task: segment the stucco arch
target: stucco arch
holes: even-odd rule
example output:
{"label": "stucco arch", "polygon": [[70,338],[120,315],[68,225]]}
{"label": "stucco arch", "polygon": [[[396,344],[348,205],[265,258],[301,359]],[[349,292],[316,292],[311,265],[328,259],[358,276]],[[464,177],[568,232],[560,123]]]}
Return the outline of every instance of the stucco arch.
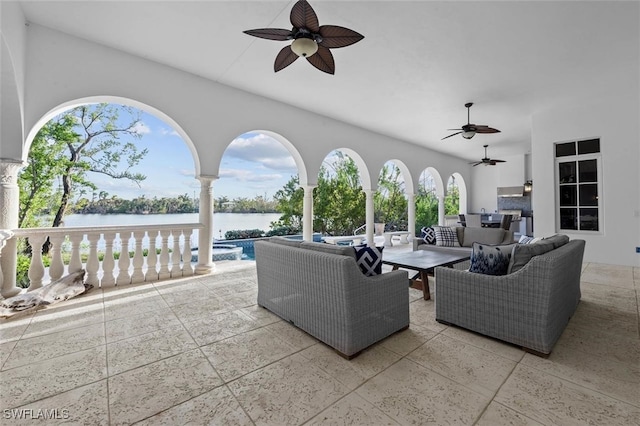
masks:
{"label": "stucco arch", "polygon": [[[298,171],[299,181],[301,186],[305,186],[310,184],[314,185],[316,182],[309,182],[308,177],[307,168],[301,154],[294,144],[281,134],[268,130],[250,130],[237,135],[239,136],[248,133],[256,133],[263,134],[277,141],[284,146],[293,158]],[[218,165],[218,176],[220,171],[222,156]],[[231,144],[232,140],[228,143]]]}
{"label": "stucco arch", "polygon": [[160,110],[152,106],[133,99],[117,96],[99,95],[71,100],[63,103],[53,108],[40,118],[30,130],[26,137],[22,155],[23,160],[27,159],[31,143],[42,126],[54,117],[70,109],[78,106],[87,104],[104,103],[118,104],[125,105],[137,108],[153,115],[161,119],[172,127],[178,134],[187,146],[193,158],[194,162],[195,176],[199,176],[201,168],[200,159],[197,151],[193,142],[185,130],[172,118]]}

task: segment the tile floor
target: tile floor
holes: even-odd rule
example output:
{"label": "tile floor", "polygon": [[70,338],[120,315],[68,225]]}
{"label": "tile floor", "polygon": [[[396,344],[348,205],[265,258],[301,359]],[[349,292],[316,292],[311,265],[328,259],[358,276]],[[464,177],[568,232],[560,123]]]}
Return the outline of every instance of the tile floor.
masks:
{"label": "tile floor", "polygon": [[[422,301],[420,292],[411,290],[411,328],[374,345],[352,361],[344,360],[327,347],[255,304],[257,291],[254,262],[218,262],[216,275],[93,291],[87,294],[22,318],[0,321],[0,396],[3,424],[19,424],[12,416],[56,415],[72,424],[105,425],[144,424],[149,425],[212,424],[260,425],[339,424],[351,425],[444,424],[481,425],[640,425],[640,348],[639,325],[640,268],[585,263],[582,278],[583,298],[574,316],[548,360],[527,354],[515,347],[456,328],[443,326],[434,320],[434,301]],[[28,424],[59,424],[60,419],[49,422],[26,420]]]}

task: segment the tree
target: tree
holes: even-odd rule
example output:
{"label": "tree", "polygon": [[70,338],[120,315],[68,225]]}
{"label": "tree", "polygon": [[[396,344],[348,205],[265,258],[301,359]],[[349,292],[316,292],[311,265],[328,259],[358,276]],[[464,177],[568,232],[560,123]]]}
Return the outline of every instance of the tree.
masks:
{"label": "tree", "polygon": [[445,209],[445,215],[458,215],[460,211],[459,210],[459,188],[453,176],[450,176],[448,183],[447,194],[444,199]]}
{"label": "tree", "polygon": [[318,184],[314,191],[314,230],[331,235],[348,235],[353,234],[354,230],[365,223],[365,203],[366,197],[359,180],[359,172],[354,160],[336,150],[335,155],[335,161],[331,164],[326,163],[321,167],[318,178]]}
{"label": "tree", "polygon": [[[98,188],[87,178],[87,171],[105,175],[112,178],[129,180],[138,184],[147,177],[131,171],[147,155],[147,150],[139,150],[133,141],[142,137],[136,127],[139,123],[139,116],[132,108],[111,104],[91,104],[74,108],[54,118],[41,129],[34,141],[41,141],[31,146],[30,157],[35,162],[44,162],[40,167],[52,170],[44,176],[40,174],[38,184],[45,195],[57,176],[62,184],[52,209],[55,213],[51,227],[58,227],[61,223],[74,193],[89,189],[95,193]],[[24,217],[28,214],[37,215],[41,213],[42,207],[35,208],[26,201],[20,208],[25,210]],[[25,188],[35,184],[33,169],[28,173],[22,173],[20,178],[24,180]],[[127,116],[120,122],[120,111],[126,112]],[[104,202],[107,194],[102,191],[99,198]]]}
{"label": "tree", "polygon": [[404,182],[401,178],[401,171],[395,164],[383,166],[378,179],[378,189],[374,195],[374,210],[376,222],[382,222],[386,224],[385,229],[407,229],[407,222],[408,218],[407,211],[408,204],[404,194],[405,193]]}
{"label": "tree", "polygon": [[18,176],[18,184],[20,192],[19,200],[20,204],[18,216],[18,227],[36,227],[41,225],[37,217],[47,212],[50,206],[57,204],[56,193],[53,185],[55,181],[63,172],[63,165],[61,161],[65,148],[63,141],[72,137],[74,124],[72,116],[66,116],[48,122],[42,127],[33,140],[26,166]]}
{"label": "tree", "polygon": [[299,175],[291,176],[289,181],[279,190],[275,193],[274,198],[276,204],[276,208],[282,215],[278,221],[271,224],[272,228],[286,227],[291,228],[292,232],[300,232],[302,229],[303,203],[304,191],[299,184]]}

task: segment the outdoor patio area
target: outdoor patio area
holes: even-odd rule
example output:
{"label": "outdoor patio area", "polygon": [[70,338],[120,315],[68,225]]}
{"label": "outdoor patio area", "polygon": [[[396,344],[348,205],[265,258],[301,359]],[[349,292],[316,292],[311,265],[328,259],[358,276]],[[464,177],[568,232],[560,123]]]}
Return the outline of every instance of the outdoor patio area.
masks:
{"label": "outdoor patio area", "polygon": [[[0,322],[1,391],[4,420],[54,413],[59,419],[68,418],[75,424],[237,424],[246,425],[351,424],[372,425],[419,424],[640,425],[640,353],[639,320],[640,269],[591,263],[584,264],[582,279],[582,302],[548,360],[524,352],[518,348],[434,321],[434,300],[424,301],[420,291],[410,290],[410,328],[373,346],[349,362],[318,341],[256,305],[257,285],[254,261],[218,261],[215,274],[161,282],[92,290],[86,294],[31,315]],[[437,301],[437,288],[431,287]]]}

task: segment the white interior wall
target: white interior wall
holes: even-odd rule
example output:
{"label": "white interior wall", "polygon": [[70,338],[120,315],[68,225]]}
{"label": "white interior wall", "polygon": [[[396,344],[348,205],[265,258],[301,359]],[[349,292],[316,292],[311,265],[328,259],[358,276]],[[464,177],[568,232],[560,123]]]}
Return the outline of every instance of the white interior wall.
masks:
{"label": "white interior wall", "polygon": [[640,254],[635,254],[635,247],[640,245],[640,195],[637,189],[640,185],[639,163],[640,153],[640,135],[638,121],[640,114],[640,105],[637,88],[622,88],[628,95],[551,109],[534,114],[532,133],[532,175],[534,182],[534,194],[533,203],[535,236],[547,236],[556,232],[555,169],[553,143],[594,138],[601,138],[602,174],[603,219],[601,232],[580,232],[566,233],[573,239],[586,239],[585,261],[615,264],[640,266]]}

